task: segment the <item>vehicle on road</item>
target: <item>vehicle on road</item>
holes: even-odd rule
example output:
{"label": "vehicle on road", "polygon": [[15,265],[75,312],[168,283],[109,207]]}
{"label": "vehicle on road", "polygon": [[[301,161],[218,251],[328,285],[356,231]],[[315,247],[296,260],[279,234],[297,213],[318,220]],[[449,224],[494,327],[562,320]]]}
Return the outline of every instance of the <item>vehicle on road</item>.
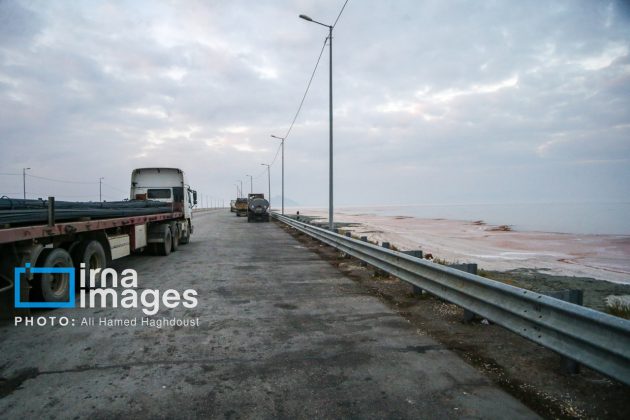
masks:
{"label": "vehicle on road", "polygon": [[236,216],[239,217],[243,216],[247,216],[248,208],[248,199],[246,198],[237,198],[235,201],[235,208]]}
{"label": "vehicle on road", "polygon": [[248,222],[256,221],[269,222],[270,218],[269,211],[269,202],[264,198],[264,194],[260,193],[253,193],[248,195],[248,201],[247,212]]}
{"label": "vehicle on road", "polygon": [[[53,196],[46,200],[34,200],[0,199],[0,317],[6,318],[15,314],[13,300],[14,268],[22,267],[72,267],[79,268],[83,262],[86,269],[105,269],[111,261],[148,248],[154,254],[165,256],[178,249],[179,245],[188,243],[193,232],[192,209],[197,203],[197,193],[187,184],[183,171],[175,168],[156,168],[136,168],[131,175],[130,200],[112,203],[102,202],[59,202],[57,206]],[[69,300],[69,274],[33,274],[28,270],[21,280],[19,294],[21,302],[29,302],[33,296],[37,302],[61,302]]]}
{"label": "vehicle on road", "polygon": [[235,206],[236,200],[231,200],[230,203],[230,212],[236,212],[236,208]]}

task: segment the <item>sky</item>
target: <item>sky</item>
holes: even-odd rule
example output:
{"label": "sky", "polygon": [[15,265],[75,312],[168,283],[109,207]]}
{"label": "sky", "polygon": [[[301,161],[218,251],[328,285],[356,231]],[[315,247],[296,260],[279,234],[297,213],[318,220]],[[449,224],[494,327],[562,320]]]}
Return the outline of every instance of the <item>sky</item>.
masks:
{"label": "sky", "polygon": [[[623,1],[566,0],[562,1],[350,0],[333,31],[333,48],[335,205],[478,203],[630,202],[630,7]],[[269,135],[286,135],[328,34],[326,28],[298,18],[299,13],[330,25],[337,18],[345,0],[243,1],[0,1],[0,195],[22,197],[22,168],[27,168],[26,188],[29,199],[54,195],[59,200],[98,200],[101,176],[103,200],[126,198],[132,169],[140,167],[178,167],[185,171],[190,185],[209,200],[231,200],[241,179],[247,193],[251,174],[255,190],[267,193],[266,163],[271,163],[271,197],[281,194],[281,163],[277,141]],[[329,50],[326,46],[305,102],[285,144],[285,196],[303,206],[328,205],[328,83]]]}

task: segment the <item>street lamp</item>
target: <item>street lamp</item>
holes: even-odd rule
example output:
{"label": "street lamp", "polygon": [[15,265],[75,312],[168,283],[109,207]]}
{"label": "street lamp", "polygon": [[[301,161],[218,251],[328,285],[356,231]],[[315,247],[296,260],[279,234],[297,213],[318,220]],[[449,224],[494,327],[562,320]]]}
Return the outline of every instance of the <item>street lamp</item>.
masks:
{"label": "street lamp", "polygon": [[25,184],[26,174],[26,170],[30,170],[32,168],[23,168],[23,199],[26,200],[26,189]]}
{"label": "street lamp", "polygon": [[329,28],[329,33],[328,37],[329,41],[329,50],[330,54],[329,63],[329,229],[333,230],[334,226],[333,217],[333,80],[332,75],[333,55],[332,32],[334,27],[314,20],[308,16],[304,15],[299,15],[299,17],[307,21]]}
{"label": "street lamp", "polygon": [[276,136],[272,134],[271,137],[274,138],[281,140],[281,148],[282,168],[282,191],[281,195],[282,199],[282,207],[281,214],[284,215],[284,145],[285,137],[282,137]]}
{"label": "street lamp", "polygon": [[102,202],[102,181],[104,178],[105,177],[100,177],[99,180],[99,202]]}
{"label": "street lamp", "polygon": [[237,198],[239,198],[243,197],[243,185],[242,180],[237,180],[237,182],[240,182],[240,190],[238,194],[237,193]]}
{"label": "street lamp", "polygon": [[268,196],[269,208],[271,212],[271,200],[270,181],[270,164],[265,164],[263,163],[260,165],[268,167],[267,168],[268,176]]}
{"label": "street lamp", "polygon": [[253,176],[251,175],[247,175],[245,176],[250,177],[250,193],[253,193]]}

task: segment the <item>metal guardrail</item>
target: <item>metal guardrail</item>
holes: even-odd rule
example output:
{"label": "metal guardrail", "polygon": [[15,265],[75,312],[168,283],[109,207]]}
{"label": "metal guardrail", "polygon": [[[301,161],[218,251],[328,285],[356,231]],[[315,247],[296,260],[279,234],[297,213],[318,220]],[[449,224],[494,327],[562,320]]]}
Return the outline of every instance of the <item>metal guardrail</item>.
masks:
{"label": "metal guardrail", "polygon": [[630,321],[534,292],[505,284],[417,258],[307,224],[273,212],[273,217],[296,229],[432,294],[465,308],[532,341],[624,383],[630,385]]}

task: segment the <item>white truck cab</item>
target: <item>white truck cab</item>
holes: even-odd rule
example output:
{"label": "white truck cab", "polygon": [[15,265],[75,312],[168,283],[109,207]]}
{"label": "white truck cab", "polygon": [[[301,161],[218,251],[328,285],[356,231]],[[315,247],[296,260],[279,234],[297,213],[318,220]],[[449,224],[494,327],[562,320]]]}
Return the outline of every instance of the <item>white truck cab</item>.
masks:
{"label": "white truck cab", "polygon": [[[197,203],[197,193],[186,183],[186,179],[183,171],[177,168],[166,168],[154,167],[152,168],[140,168],[133,170],[131,177],[131,182],[130,199],[135,200],[153,200],[168,203],[172,203],[173,211],[182,212],[184,216],[181,224],[177,224],[182,243],[187,243],[190,236],[193,230],[192,217],[192,209]],[[149,243],[160,239],[155,239],[161,237],[162,233],[154,230],[149,232]]]}
{"label": "white truck cab", "polygon": [[168,203],[173,203],[174,210],[183,212],[186,218],[192,218],[192,210],[197,200],[196,191],[192,190],[186,182],[185,176],[182,170],[175,168],[159,168],[141,168],[133,170],[131,177],[131,186],[130,199],[135,200],[153,200]]}

